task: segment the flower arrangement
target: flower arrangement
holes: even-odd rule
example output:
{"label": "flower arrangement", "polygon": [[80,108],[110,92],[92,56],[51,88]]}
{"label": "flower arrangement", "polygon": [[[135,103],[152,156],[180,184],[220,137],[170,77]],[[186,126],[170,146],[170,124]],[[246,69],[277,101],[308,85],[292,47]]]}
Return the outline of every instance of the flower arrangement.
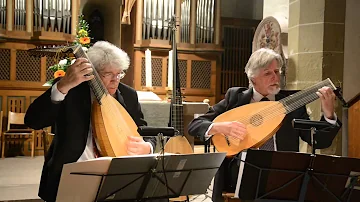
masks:
{"label": "flower arrangement", "polygon": [[[89,24],[83,19],[83,15],[79,15],[77,28],[76,30],[76,34],[75,41],[71,44],[74,45],[78,45],[80,44],[84,50],[86,52],[91,45],[90,42],[91,42],[91,38],[89,36],[90,31],[89,28]],[[64,59],[59,61],[58,63],[54,65],[49,67],[48,70],[52,70],[54,73],[54,77],[45,83],[44,86],[51,86],[53,82],[56,78],[65,76],[67,68],[75,62],[75,58],[73,57],[68,57]],[[57,62],[58,60],[59,59],[55,58]]]}

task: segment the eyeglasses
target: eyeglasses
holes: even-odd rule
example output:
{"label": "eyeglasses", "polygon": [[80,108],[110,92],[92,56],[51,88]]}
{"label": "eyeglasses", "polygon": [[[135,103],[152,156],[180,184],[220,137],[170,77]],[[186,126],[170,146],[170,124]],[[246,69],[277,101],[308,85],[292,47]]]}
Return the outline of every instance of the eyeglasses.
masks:
{"label": "eyeglasses", "polygon": [[113,79],[120,80],[125,77],[126,73],[122,71],[122,72],[118,74],[108,73],[101,74],[102,77],[106,79]]}

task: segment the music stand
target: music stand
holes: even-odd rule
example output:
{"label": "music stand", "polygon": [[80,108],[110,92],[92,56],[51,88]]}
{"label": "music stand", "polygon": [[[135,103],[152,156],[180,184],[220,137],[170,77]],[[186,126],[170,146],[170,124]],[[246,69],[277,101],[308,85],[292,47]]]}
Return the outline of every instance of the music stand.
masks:
{"label": "music stand", "polygon": [[96,176],[101,177],[100,183],[98,183],[96,195],[93,202],[116,201],[144,201],[154,199],[163,199],[174,198],[179,196],[199,194],[205,193],[211,181],[225,157],[225,153],[212,153],[210,154],[170,155],[166,154],[163,156],[152,155],[131,157],[121,157],[111,159],[108,170],[106,174],[101,174],[94,172],[71,172],[70,175],[75,176],[93,177]]}
{"label": "music stand", "polygon": [[356,202],[360,197],[360,159],[300,153],[288,152],[278,152],[259,150],[249,150],[241,154],[241,160],[235,196],[243,200],[253,200],[256,202],[302,202],[306,201],[319,202],[325,201],[330,202],[334,201],[339,202]]}
{"label": "music stand", "polygon": [[315,155],[316,145],[317,143],[315,139],[316,134],[318,131],[325,132],[329,132],[331,128],[333,128],[336,126],[325,121],[313,121],[305,119],[293,119],[292,121],[292,125],[294,129],[299,130],[310,130],[311,132],[311,140],[312,154]]}

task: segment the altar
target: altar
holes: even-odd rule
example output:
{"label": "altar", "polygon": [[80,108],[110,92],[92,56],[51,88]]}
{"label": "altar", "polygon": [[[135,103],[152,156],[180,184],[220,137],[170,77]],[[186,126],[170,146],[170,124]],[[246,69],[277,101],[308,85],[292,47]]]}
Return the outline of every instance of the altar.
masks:
{"label": "altar", "polygon": [[[169,120],[170,116],[170,102],[164,101],[140,101],[141,107],[142,113],[143,111],[145,122],[147,120],[148,126],[161,127],[168,127]],[[209,107],[208,103],[198,102],[183,102],[184,127],[184,131],[185,135],[192,147],[194,147],[194,137],[189,135],[187,131],[188,131],[188,124],[197,116],[204,114],[208,111]]]}

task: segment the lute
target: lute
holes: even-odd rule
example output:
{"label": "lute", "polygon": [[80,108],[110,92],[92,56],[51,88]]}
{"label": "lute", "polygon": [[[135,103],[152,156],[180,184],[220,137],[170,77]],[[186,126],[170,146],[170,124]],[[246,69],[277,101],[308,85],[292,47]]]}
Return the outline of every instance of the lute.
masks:
{"label": "lute", "polygon": [[[172,96],[170,108],[170,117],[169,126],[174,127],[175,130],[178,131],[176,135],[168,140],[163,150],[168,153],[185,154],[189,154],[193,153],[193,150],[187,139],[184,135],[183,107],[179,71],[177,55],[176,36],[176,18],[177,17],[173,16],[169,23],[172,29],[172,52],[173,64],[172,62],[173,70],[173,83]],[[184,201],[188,200],[186,196],[180,196],[176,198],[170,198],[169,201]]]}
{"label": "lute", "polygon": [[171,104],[171,113],[170,118],[171,120],[169,126],[175,127],[173,128],[178,131],[177,135],[169,139],[164,148],[165,152],[171,153],[186,154],[193,153],[193,150],[187,139],[184,135],[183,107],[181,89],[180,84],[180,80],[178,62],[177,57],[176,34],[176,18],[174,15],[169,23],[172,27],[172,53],[173,63],[172,65],[174,70],[173,73],[173,84]]}
{"label": "lute", "polygon": [[215,118],[212,122],[219,122],[238,121],[246,125],[248,134],[246,135],[245,139],[241,141],[235,138],[225,136],[222,134],[215,134],[212,138],[214,145],[219,152],[226,152],[228,157],[235,155],[243,150],[250,148],[257,148],[266,142],[269,138],[275,134],[280,127],[285,116],[291,112],[318,99],[319,97],[316,93],[321,87],[328,86],[333,90],[337,90],[335,86],[329,78],[310,87],[277,101],[258,102],[245,105],[235,108],[224,113]]}

